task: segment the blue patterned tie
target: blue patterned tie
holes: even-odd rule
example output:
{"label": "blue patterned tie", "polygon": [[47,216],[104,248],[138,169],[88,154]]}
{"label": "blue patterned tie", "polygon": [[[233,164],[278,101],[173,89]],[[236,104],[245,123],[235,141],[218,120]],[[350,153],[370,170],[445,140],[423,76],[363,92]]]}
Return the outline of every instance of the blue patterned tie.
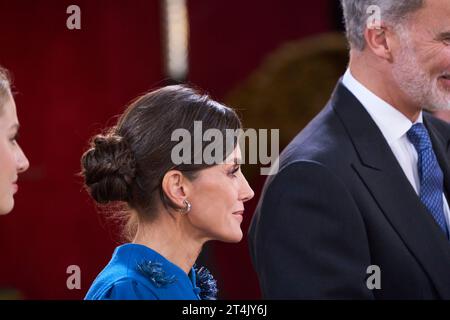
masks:
{"label": "blue patterned tie", "polygon": [[448,237],[448,231],[444,215],[443,192],[444,180],[443,173],[439,165],[435,154],[432,147],[432,143],[426,127],[421,123],[417,123],[406,133],[409,140],[414,146],[418,153],[418,168],[420,180],[420,198],[422,202],[428,209],[438,224]]}

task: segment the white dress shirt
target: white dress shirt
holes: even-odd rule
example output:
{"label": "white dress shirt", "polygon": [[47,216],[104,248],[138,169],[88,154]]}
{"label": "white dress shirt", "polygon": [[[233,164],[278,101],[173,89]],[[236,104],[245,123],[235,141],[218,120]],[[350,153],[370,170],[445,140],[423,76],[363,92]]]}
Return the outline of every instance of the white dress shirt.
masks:
{"label": "white dress shirt", "polygon": [[[372,118],[380,130],[404,172],[406,176],[418,195],[420,194],[420,180],[418,170],[418,154],[415,148],[407,137],[407,133],[412,126],[417,123],[423,123],[423,116],[422,111],[416,122],[412,123],[408,118],[395,108],[380,98],[368,89],[353,77],[349,69],[347,69],[342,81],[344,85],[360,102]],[[450,207],[443,193],[444,205],[444,212],[447,225],[450,230]]]}

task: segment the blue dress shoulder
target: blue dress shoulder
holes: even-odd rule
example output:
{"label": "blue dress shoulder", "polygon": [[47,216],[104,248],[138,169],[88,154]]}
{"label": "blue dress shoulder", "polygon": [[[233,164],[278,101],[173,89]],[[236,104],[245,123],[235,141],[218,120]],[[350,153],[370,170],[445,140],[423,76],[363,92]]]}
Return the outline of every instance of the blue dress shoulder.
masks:
{"label": "blue dress shoulder", "polygon": [[197,279],[196,269],[192,268],[188,275],[180,268],[166,259],[158,253],[144,245],[132,244],[131,243],[122,245],[116,248],[109,263],[101,272],[93,282],[85,298],[87,300],[201,300],[200,294],[202,290],[197,285]]}

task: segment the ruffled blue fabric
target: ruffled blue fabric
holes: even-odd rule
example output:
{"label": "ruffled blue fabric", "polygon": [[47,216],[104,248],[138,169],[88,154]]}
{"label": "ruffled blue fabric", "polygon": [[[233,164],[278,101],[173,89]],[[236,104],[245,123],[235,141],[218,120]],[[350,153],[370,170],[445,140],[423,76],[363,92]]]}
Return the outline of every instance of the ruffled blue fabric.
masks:
{"label": "ruffled blue fabric", "polygon": [[[196,283],[194,286],[196,292],[202,300],[216,300],[218,292],[217,286],[217,282],[207,268],[203,267],[198,267],[194,265]],[[161,263],[157,262],[148,261],[144,261],[137,266],[138,271],[151,281],[155,286],[159,288],[167,286],[177,281],[177,279],[174,275],[168,276],[163,268]]]}
{"label": "ruffled blue fabric", "polygon": [[217,286],[217,282],[207,268],[203,267],[198,268],[194,265],[194,269],[196,272],[197,284],[200,289],[199,297],[203,300],[216,300],[217,298],[218,290]]}
{"label": "ruffled blue fabric", "polygon": [[177,278],[173,275],[167,276],[165,271],[162,267],[162,264],[158,262],[145,261],[137,265],[138,270],[152,282],[155,286],[159,288],[164,287],[175,282]]}

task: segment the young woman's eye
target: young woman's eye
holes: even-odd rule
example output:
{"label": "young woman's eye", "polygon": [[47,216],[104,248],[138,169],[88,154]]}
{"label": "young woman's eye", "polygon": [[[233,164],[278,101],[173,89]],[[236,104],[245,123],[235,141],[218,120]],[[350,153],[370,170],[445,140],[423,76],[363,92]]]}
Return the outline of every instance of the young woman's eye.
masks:
{"label": "young woman's eye", "polygon": [[18,135],[16,135],[11,138],[10,139],[11,143],[16,144],[17,143]]}

